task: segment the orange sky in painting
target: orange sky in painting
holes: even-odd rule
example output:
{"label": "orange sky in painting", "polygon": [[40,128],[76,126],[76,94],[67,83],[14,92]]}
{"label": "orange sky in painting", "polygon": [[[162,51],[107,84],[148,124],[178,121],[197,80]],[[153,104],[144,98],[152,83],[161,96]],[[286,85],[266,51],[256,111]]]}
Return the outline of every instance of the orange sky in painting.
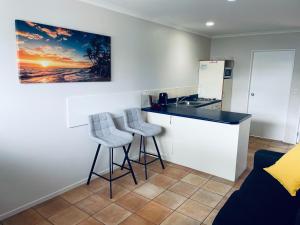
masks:
{"label": "orange sky in painting", "polygon": [[[63,56],[58,53],[46,51],[44,51],[43,47],[40,47],[33,50],[27,50],[23,48],[18,49],[18,54],[19,62],[20,66],[25,68],[28,67],[37,67],[44,68],[48,67],[55,68],[86,68],[91,66],[91,64],[87,61],[76,61],[74,60],[70,57]],[[46,48],[48,46],[45,46],[45,50]]]}

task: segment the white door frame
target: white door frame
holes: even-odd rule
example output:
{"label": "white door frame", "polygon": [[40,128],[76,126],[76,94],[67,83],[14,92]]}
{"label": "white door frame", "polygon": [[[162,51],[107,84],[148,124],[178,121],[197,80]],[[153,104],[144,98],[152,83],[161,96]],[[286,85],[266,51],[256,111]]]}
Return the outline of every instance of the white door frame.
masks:
{"label": "white door frame", "polygon": [[[249,107],[251,86],[252,82],[253,66],[254,54],[257,52],[270,52],[287,51],[294,51],[296,57],[296,49],[267,49],[265,50],[251,50],[251,59],[249,77],[248,93],[247,100],[247,113],[249,113]],[[299,116],[299,124],[298,131],[300,135],[300,114]],[[295,61],[295,57],[293,63],[292,69],[293,67],[292,71],[294,71]],[[299,136],[297,141],[299,141],[300,137]],[[293,73],[292,75],[292,80],[293,78]]]}

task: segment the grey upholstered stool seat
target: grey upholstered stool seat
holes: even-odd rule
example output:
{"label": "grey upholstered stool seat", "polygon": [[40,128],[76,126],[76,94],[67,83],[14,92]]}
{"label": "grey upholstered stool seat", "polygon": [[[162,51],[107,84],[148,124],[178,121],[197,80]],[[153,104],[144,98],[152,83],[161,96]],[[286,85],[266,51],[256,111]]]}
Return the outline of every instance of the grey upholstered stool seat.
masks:
{"label": "grey upholstered stool seat", "polygon": [[132,108],[134,109],[128,109],[124,111],[124,119],[125,129],[130,132],[133,133],[141,135],[145,137],[150,137],[158,135],[160,132],[161,134],[162,129],[161,127],[157,125],[144,122],[143,118],[142,118],[140,109],[136,108]]}
{"label": "grey upholstered stool seat", "polygon": [[[162,167],[164,170],[164,166],[160,153],[155,137],[157,135],[162,132],[162,128],[159,126],[154,124],[146,123],[143,119],[141,114],[141,110],[137,108],[132,108],[124,111],[124,120],[125,130],[134,134],[132,135],[137,134],[141,136],[140,143],[139,155],[139,159],[138,161],[134,160],[131,160],[131,161],[144,165],[145,169],[145,178],[147,179],[148,175],[147,174],[147,165],[159,159]],[[157,153],[157,155],[151,153],[147,153],[146,151],[145,144],[145,138],[148,137],[152,137],[152,138],[154,142]],[[148,162],[147,163],[146,155],[154,156],[156,158],[155,159]],[[144,162],[141,162],[141,154],[144,153]],[[129,153],[130,148],[131,144],[130,144],[127,149],[127,153]],[[124,160],[122,165],[122,169],[125,164],[125,160]],[[142,147],[143,145],[143,149],[142,151]]]}
{"label": "grey upholstered stool seat", "polygon": [[90,136],[90,138],[94,141],[99,144],[101,144],[107,147],[118,148],[116,147],[121,147],[123,146],[131,143],[133,139],[132,135],[129,134],[129,133],[118,130],[116,128],[114,129],[109,131],[110,133],[103,134],[99,134],[99,131],[91,131]]}
{"label": "grey upholstered stool seat", "polygon": [[[89,184],[93,174],[98,176],[110,182],[110,198],[112,198],[112,181],[122,177],[130,173],[131,173],[134,180],[135,184],[137,184],[135,176],[133,171],[131,165],[125,145],[130,144],[134,138],[128,133],[117,129],[110,113],[106,113],[102,113],[91,115],[89,117],[90,138],[98,144],[98,147],[96,153],[88,179],[87,184]],[[105,146],[105,147],[109,148],[109,179],[103,176],[94,172],[94,169],[100,149],[101,145]],[[117,147],[122,147],[125,155],[124,160],[128,162],[128,168],[126,168],[129,172],[123,174],[118,177],[112,178],[113,169],[113,165],[119,166],[123,168],[124,167],[118,164],[113,161],[113,152],[114,148],[119,148]]]}

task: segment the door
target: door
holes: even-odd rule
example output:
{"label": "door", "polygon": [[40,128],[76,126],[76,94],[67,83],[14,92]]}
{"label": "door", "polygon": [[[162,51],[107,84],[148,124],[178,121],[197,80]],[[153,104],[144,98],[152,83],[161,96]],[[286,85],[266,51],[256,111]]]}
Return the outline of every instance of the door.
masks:
{"label": "door", "polygon": [[290,92],[291,82],[293,71],[295,51],[291,50],[284,50],[280,51],[257,51],[253,53],[252,70],[250,89],[249,94],[248,113],[252,114],[251,135],[276,140],[283,141],[284,136],[287,114]]}

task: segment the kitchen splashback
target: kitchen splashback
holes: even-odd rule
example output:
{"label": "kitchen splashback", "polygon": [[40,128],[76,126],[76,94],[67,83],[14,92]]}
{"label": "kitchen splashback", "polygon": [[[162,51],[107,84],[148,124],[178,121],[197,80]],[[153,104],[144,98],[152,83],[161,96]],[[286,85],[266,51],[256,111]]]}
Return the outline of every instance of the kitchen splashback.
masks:
{"label": "kitchen splashback", "polygon": [[148,107],[150,106],[148,96],[151,95],[154,97],[153,100],[157,100],[160,92],[167,92],[169,98],[174,98],[182,96],[186,96],[194,94],[197,94],[198,86],[185,86],[187,87],[182,87],[166,88],[158,89],[146,90],[142,91],[141,104],[142,107]]}

